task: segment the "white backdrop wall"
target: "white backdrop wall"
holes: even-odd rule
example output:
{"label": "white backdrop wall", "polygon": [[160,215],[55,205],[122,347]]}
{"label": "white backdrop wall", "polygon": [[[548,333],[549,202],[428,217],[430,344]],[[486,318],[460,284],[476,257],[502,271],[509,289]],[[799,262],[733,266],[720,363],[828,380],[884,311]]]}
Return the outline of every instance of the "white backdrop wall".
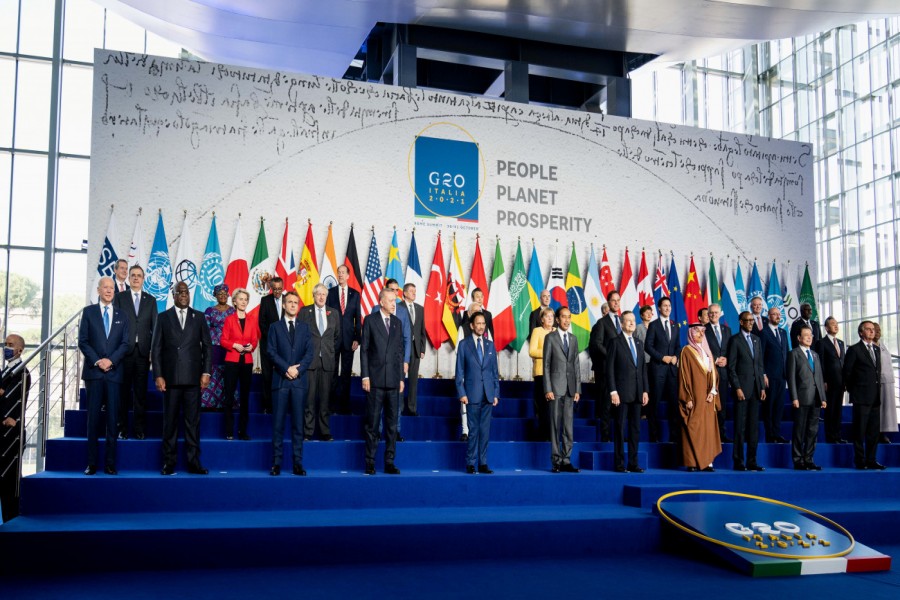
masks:
{"label": "white backdrop wall", "polygon": [[[329,221],[333,221],[337,261],[342,263],[350,228],[354,223],[360,267],[364,271],[373,226],[384,270],[393,227],[397,226],[404,269],[411,230],[415,227],[423,274],[427,282],[438,230],[443,232],[445,260],[450,261],[454,231],[467,279],[478,233],[489,280],[495,240],[499,235],[508,277],[519,237],[527,266],[534,240],[546,280],[558,243],[565,268],[574,241],[583,276],[591,247],[607,246],[617,285],[626,246],[636,275],[641,248],[647,248],[649,270],[654,271],[656,251],[674,252],[683,283],[690,254],[695,253],[698,271],[707,271],[710,252],[731,272],[739,259],[744,270],[757,257],[764,281],[772,260],[815,268],[813,205],[812,149],[806,144],[452,94],[141,55],[97,50],[95,54],[88,279],[93,279],[112,204],[121,238],[113,241],[121,255],[127,252],[138,209],[143,207],[144,249],[150,250],[158,208],[162,210],[171,255],[174,260],[186,209],[195,255],[202,256],[213,212],[226,265],[239,212],[249,260],[256,240],[259,216],[265,217],[270,258],[279,252],[285,217],[289,217],[295,257],[299,260],[308,218],[313,223],[320,264]],[[445,377],[453,372],[450,345],[444,344],[438,363]],[[503,376],[515,375],[515,357],[508,351],[500,361]],[[524,351],[519,358],[519,374],[530,378],[530,360]],[[431,348],[421,370],[427,376],[434,372],[435,358]],[[439,145],[430,151],[416,142],[419,137]]]}

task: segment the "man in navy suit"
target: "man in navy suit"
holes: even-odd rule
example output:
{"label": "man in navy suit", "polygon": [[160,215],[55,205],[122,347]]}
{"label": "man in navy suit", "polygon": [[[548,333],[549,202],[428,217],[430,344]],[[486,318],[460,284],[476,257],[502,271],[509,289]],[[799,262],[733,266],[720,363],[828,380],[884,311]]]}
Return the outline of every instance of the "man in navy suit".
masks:
{"label": "man in navy suit", "polygon": [[145,419],[148,376],[150,368],[151,342],[158,315],[157,302],[153,296],[142,290],[144,279],[144,269],[139,265],[133,265],[129,270],[129,289],[115,295],[114,304],[128,319],[131,336],[129,350],[123,361],[123,382],[121,391],[118,421],[119,438],[128,439],[128,409],[133,400],[133,432],[135,439],[145,439]]}
{"label": "man in navy suit", "polygon": [[827,443],[848,443],[846,439],[842,438],[841,426],[842,420],[842,409],[845,389],[842,371],[846,354],[846,346],[843,340],[838,339],[839,327],[837,320],[830,316],[825,320],[824,325],[827,334],[814,346],[822,361],[827,405],[824,416],[825,426],[825,438]]}
{"label": "man in navy suit", "polygon": [[638,464],[638,442],[640,434],[641,407],[646,406],[649,400],[647,371],[645,363],[644,345],[633,335],[637,325],[632,311],[624,311],[621,317],[622,333],[608,340],[606,358],[606,379],[615,420],[614,433],[614,446],[615,472],[626,472],[624,448],[625,420],[629,425],[628,462],[627,471],[639,473],[643,471]]}
{"label": "man in navy suit", "polygon": [[597,321],[591,329],[588,348],[595,377],[595,383],[597,390],[597,399],[595,407],[595,411],[600,427],[600,442],[610,442],[610,420],[611,410],[610,397],[607,386],[606,362],[608,342],[618,336],[621,332],[621,320],[619,316],[620,302],[620,295],[616,290],[612,290],[606,296],[609,312]]}
{"label": "man in navy suit", "polygon": [[875,324],[867,320],[861,322],[858,328],[859,342],[847,348],[843,371],[844,380],[853,409],[853,421],[854,465],[859,470],[882,470],[886,467],[876,461],[876,454],[880,429],[881,378],[881,356],[878,345],[874,343],[875,333]]}
{"label": "man in navy suit", "polygon": [[[408,374],[412,353],[412,329],[411,322],[407,305],[400,300],[401,296],[401,289],[396,279],[391,278],[386,280],[384,288],[394,293],[396,300],[396,307],[395,316],[400,320],[402,328],[404,351],[404,377]],[[400,413],[397,414],[397,432],[396,441],[401,442],[405,441],[401,433],[401,426],[402,422]],[[380,305],[376,305],[372,307],[371,315],[377,314],[380,310]],[[383,423],[379,423],[379,435],[382,435]]]}
{"label": "man in navy suit", "polygon": [[262,378],[262,412],[269,415],[272,411],[272,363],[266,351],[268,331],[272,324],[277,322],[281,319],[282,309],[282,302],[281,297],[284,291],[284,283],[282,277],[273,277],[268,281],[268,286],[271,293],[261,298],[258,315],[260,334],[260,363]]}
{"label": "man in navy suit", "polygon": [[270,472],[272,476],[280,476],[283,451],[284,421],[288,405],[291,410],[291,434],[293,457],[293,474],[301,476],[306,475],[302,462],[304,418],[304,405],[308,389],[308,369],[315,355],[312,337],[308,325],[298,318],[300,296],[292,289],[282,295],[283,318],[271,325],[268,333],[266,350],[273,365],[272,385],[273,395],[273,462]]}
{"label": "man in navy suit", "polygon": [[350,379],[352,370],[354,354],[358,348],[361,335],[361,327],[360,298],[359,292],[348,286],[349,270],[345,265],[340,265],[337,269],[338,285],[329,290],[326,301],[326,305],[339,311],[341,322],[340,354],[333,384],[333,402],[330,408],[331,414],[350,414]]}
{"label": "man in navy suit", "polygon": [[659,319],[652,321],[648,328],[645,347],[651,358],[649,371],[650,397],[646,414],[648,423],[650,442],[661,442],[661,436],[658,413],[660,401],[667,400],[669,407],[669,440],[678,444],[681,438],[679,423],[680,417],[676,412],[673,417],[673,407],[677,407],[677,363],[681,348],[679,324],[670,322],[671,300],[663,295],[657,302]]}
{"label": "man in navy suit", "polygon": [[201,465],[199,442],[201,390],[209,385],[211,373],[212,351],[211,336],[204,314],[190,307],[190,292],[187,283],[182,281],[175,284],[173,291],[174,306],[159,315],[151,346],[151,350],[156,389],[163,394],[162,475],[174,475],[177,458],[178,415],[180,410],[183,415],[185,455],[189,474],[208,475],[208,470]]}
{"label": "man in navy suit", "polygon": [[787,443],[787,439],[781,435],[781,426],[784,407],[786,384],[786,368],[788,353],[788,338],[786,332],[780,327],[781,313],[779,309],[772,307],[768,313],[768,321],[760,335],[764,359],[768,404],[764,419],[766,427],[766,443]]}
{"label": "man in navy suit", "polygon": [[[729,380],[734,396],[734,439],[733,452],[734,470],[739,471],[761,471],[765,469],[757,464],[757,454],[759,423],[759,403],[766,401],[765,375],[762,357],[762,347],[758,336],[752,334],[755,319],[749,311],[744,311],[739,315],[740,329],[729,341],[727,351],[727,365]],[[746,439],[746,449],[747,463],[744,462],[744,445]]]}
{"label": "man in navy suit", "polygon": [[720,304],[714,303],[709,305],[707,312],[709,322],[705,329],[705,336],[717,369],[717,380],[719,397],[722,402],[722,408],[717,413],[718,422],[720,433],[720,438],[723,443],[729,443],[733,441],[726,434],[725,427],[726,411],[725,400],[728,396],[729,391],[727,369],[727,345],[732,335],[731,328],[720,322],[722,312]]}
{"label": "man in navy suit", "polygon": [[802,303],[800,306],[800,316],[792,323],[790,333],[790,338],[792,346],[796,346],[798,342],[798,337],[801,330],[804,326],[810,328],[813,336],[812,348],[815,349],[822,337],[819,322],[812,319],[812,306],[808,303]]}
{"label": "man in navy suit", "polygon": [[102,406],[106,403],[106,447],[105,472],[111,475],[116,475],[116,447],[118,406],[122,377],[122,362],[129,348],[130,340],[129,321],[121,311],[113,306],[115,283],[111,277],[101,277],[98,287],[98,304],[87,306],[83,310],[79,327],[78,347],[84,356],[82,376],[86,388],[88,403],[88,463],[84,475],[94,475],[96,471],[98,450],[98,436],[97,429],[100,423]]}
{"label": "man in navy suit", "polygon": [[404,390],[404,340],[402,323],[394,314],[397,309],[396,296],[392,290],[384,287],[379,294],[379,311],[368,316],[364,322],[361,343],[361,364],[362,388],[367,394],[365,429],[366,438],[365,473],[370,476],[375,474],[374,462],[378,441],[378,427],[384,410],[385,462],[385,474],[401,474],[394,462],[399,412],[399,396]]}
{"label": "man in navy suit", "polygon": [[461,404],[466,406],[469,429],[466,458],[466,472],[473,475],[476,471],[477,458],[477,473],[488,474],[494,473],[487,464],[487,448],[489,439],[492,410],[499,402],[499,374],[496,353],[492,339],[485,337],[486,321],[485,315],[479,312],[472,316],[470,322],[471,335],[465,337],[460,343],[457,349],[456,374],[455,378],[457,394]]}

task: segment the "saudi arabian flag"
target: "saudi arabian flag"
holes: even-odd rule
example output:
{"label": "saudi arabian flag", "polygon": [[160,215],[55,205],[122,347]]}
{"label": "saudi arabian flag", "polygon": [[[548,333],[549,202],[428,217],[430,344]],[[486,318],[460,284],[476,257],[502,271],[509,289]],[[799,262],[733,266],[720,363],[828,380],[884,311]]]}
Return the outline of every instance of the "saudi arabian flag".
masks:
{"label": "saudi arabian flag", "polygon": [[819,318],[814,292],[807,263],[806,266],[799,296],[800,303],[808,303],[812,309],[812,320],[818,320]]}
{"label": "saudi arabian flag", "polygon": [[710,258],[707,291],[708,303],[713,303],[720,304],[721,302],[720,290],[713,257],[711,254]]}
{"label": "saudi arabian flag", "polygon": [[517,352],[521,351],[529,336],[530,314],[532,310],[529,287],[522,254],[521,242],[518,242],[510,283],[509,290],[516,330],[516,337],[510,344],[511,348]]}
{"label": "saudi arabian flag", "polygon": [[585,297],[574,244],[573,242],[571,256],[565,283],[567,305],[571,314],[571,331],[578,341],[579,352],[587,349],[590,336],[590,328],[589,313]]}

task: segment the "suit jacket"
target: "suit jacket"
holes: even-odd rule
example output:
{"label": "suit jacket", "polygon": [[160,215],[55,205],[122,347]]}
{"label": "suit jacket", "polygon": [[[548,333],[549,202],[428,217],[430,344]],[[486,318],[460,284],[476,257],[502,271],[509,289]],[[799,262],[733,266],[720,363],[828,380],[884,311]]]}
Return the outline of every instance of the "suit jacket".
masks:
{"label": "suit jacket", "polygon": [[638,323],[636,326],[634,334],[633,334],[636,339],[641,341],[645,348],[644,354],[645,356],[645,365],[649,365],[650,355],[646,351],[646,342],[647,330],[646,326],[642,323]]}
{"label": "suit jacket", "polygon": [[[397,303],[396,306],[395,316],[400,320],[403,338],[404,354],[404,362],[408,363],[411,355],[411,325],[407,308],[404,303]],[[380,304],[375,304],[371,310],[370,315],[378,315],[380,312]]]}
{"label": "suit jacket", "polygon": [[765,311],[765,304],[763,308],[764,312],[760,315],[760,319],[762,324],[762,328],[758,327],[756,321],[756,316],[751,313],[751,317],[754,317],[754,322],[751,334],[758,336],[762,335],[762,331],[767,327],[768,320]]}
{"label": "suit jacket", "polygon": [[843,367],[847,350],[845,343],[841,340],[836,338],[840,351],[840,356],[836,351],[833,344],[829,338],[825,336],[814,346],[823,363],[824,373],[824,382],[830,386],[835,386],[843,391],[844,387],[843,371]]}
{"label": "suit jacket", "polygon": [[258,313],[258,325],[260,333],[260,339],[261,355],[266,347],[267,338],[271,325],[279,320],[279,310],[277,304],[281,304],[281,298],[276,299],[271,293],[261,298]]}
{"label": "suit jacket", "polygon": [[607,345],[606,370],[607,385],[610,392],[616,391],[621,402],[628,403],[641,402],[643,393],[649,391],[649,387],[643,343],[633,335],[637,357],[635,363],[626,337],[623,333],[609,340]]}
{"label": "suit jacket", "polygon": [[[480,312],[485,316],[486,332],[492,341],[494,337],[494,331],[492,317],[492,313],[485,309]],[[468,311],[464,311],[461,324],[464,334],[464,339],[473,336],[473,333],[470,327],[470,319]]]}
{"label": "suit jacket", "polygon": [[[225,318],[219,344],[226,350],[225,362],[239,363],[241,353],[234,349],[233,345],[237,343],[243,345],[248,344],[252,346],[250,352],[256,349],[260,341],[260,333],[258,321],[258,313],[246,313],[244,328],[241,329],[237,312],[233,312]],[[252,358],[246,362],[253,363]]]}
{"label": "suit jacket", "polygon": [[592,362],[592,369],[602,374],[604,371],[604,362],[607,356],[607,349],[609,340],[613,339],[619,335],[610,312],[594,324],[591,330],[588,347],[589,355]]}
{"label": "suit jacket", "polygon": [[[359,292],[348,286],[345,301],[345,310],[341,317],[341,351],[350,351],[353,341],[360,342],[362,325]],[[335,309],[340,313],[340,286],[335,286],[329,289],[326,301],[326,305]]]}
{"label": "suit jacket", "polygon": [[136,349],[139,355],[149,359],[153,329],[156,324],[158,314],[156,298],[146,292],[141,291],[138,313],[135,315],[133,295],[130,289],[126,292],[122,292],[115,295],[113,303],[129,320],[131,334],[130,338],[129,353]]}
{"label": "suit jacket", "polygon": [[[411,318],[411,341],[411,351],[416,357],[425,352],[427,339],[425,330],[424,309],[421,305],[413,302],[413,306],[415,313],[414,324]],[[402,304],[406,305],[405,299]]]}
{"label": "suit jacket", "polygon": [[[109,336],[107,337],[104,326],[101,306],[100,303],[84,307],[79,326],[78,346],[85,358],[81,378],[86,381],[101,379],[121,383],[123,374],[120,364],[128,350],[132,339],[130,334],[128,318],[112,303],[110,308],[111,324]],[[112,361],[112,367],[108,372],[104,372],[94,364],[104,357]]]}
{"label": "suit jacket", "polygon": [[325,313],[326,328],[324,334],[320,334],[316,313],[315,305],[301,307],[298,317],[300,321],[307,324],[313,343],[313,359],[308,368],[314,370],[334,371],[336,367],[336,356],[339,350],[341,337],[340,324],[340,311],[326,306]]}
{"label": "suit jacket", "polygon": [[666,333],[661,320],[657,318],[651,322],[648,328],[645,346],[647,353],[651,356],[650,369],[653,375],[664,374],[667,368],[673,375],[677,375],[677,364],[664,364],[661,359],[665,356],[680,356],[680,350],[681,346],[679,325],[670,320],[671,339],[666,339]]}
{"label": "suit jacket", "polygon": [[[18,421],[21,417],[23,404],[27,404],[28,393],[31,387],[31,376],[29,370],[25,369],[23,364],[20,360],[15,365],[4,368],[0,377],[0,389],[4,390],[4,394],[0,398],[0,422],[9,417]],[[25,376],[24,399],[22,382],[23,372]]]}
{"label": "suit jacket", "polygon": [[159,314],[153,337],[151,349],[154,378],[161,377],[165,379],[167,386],[178,385],[199,385],[202,374],[211,374],[212,343],[208,326],[204,314],[189,307],[185,316],[185,325],[182,331],[175,306]]}
{"label": "suit jacket", "polygon": [[[727,360],[727,351],[728,343],[732,336],[731,330],[726,324],[719,323],[721,335],[721,345],[716,337],[712,324],[706,326],[705,336],[714,362],[720,357],[725,356]],[[720,388],[723,382],[727,383],[728,379],[727,367],[720,367],[716,366]],[[723,393],[720,389],[720,393]]]}
{"label": "suit jacket", "polygon": [[492,403],[495,398],[499,398],[499,376],[497,354],[492,341],[483,336],[483,359],[479,360],[476,349],[475,336],[470,336],[463,339],[457,347],[456,374],[455,378],[457,397],[461,399],[464,395],[472,402],[477,402],[484,399]]}
{"label": "suit jacket", "polygon": [[[801,328],[806,324],[802,318],[797,318],[792,324],[790,330],[790,338],[792,346],[799,346],[798,337]],[[813,336],[812,348],[814,349],[822,337],[820,325],[817,321],[810,319],[810,326]]]}
{"label": "suit jacket", "polygon": [[787,380],[791,401],[799,401],[800,406],[814,406],[819,407],[826,400],[822,361],[815,351],[810,350],[816,369],[811,368],[804,348],[799,345],[789,353],[787,368]]}
{"label": "suit jacket", "polygon": [[581,394],[581,382],[580,365],[578,357],[579,351],[577,338],[569,330],[569,351],[567,356],[564,351],[560,334],[561,330],[550,332],[544,339],[543,364],[544,373],[543,377],[544,393],[552,392],[556,398],[577,393]]}
{"label": "suit jacket", "polygon": [[762,343],[765,373],[770,379],[777,378],[784,378],[788,352],[789,354],[787,335],[783,329],[777,328],[777,339],[769,325],[766,325],[759,337]]}
{"label": "suit jacket", "polygon": [[865,406],[874,406],[880,404],[880,390],[881,354],[878,346],[874,346],[875,361],[873,361],[864,343],[861,340],[847,348],[843,369],[844,384],[849,394],[850,403]]}
{"label": "suit jacket", "polygon": [[[298,318],[295,322],[295,333],[292,341],[286,319],[281,319],[271,324],[267,336],[266,352],[273,365],[272,384],[272,389],[276,390],[284,388],[301,388],[306,389],[308,385],[307,372],[315,354],[314,345],[309,326]],[[286,374],[289,366],[297,365],[299,373],[297,379],[287,379]]]}
{"label": "suit jacket", "polygon": [[728,344],[727,351],[727,366],[729,383],[733,389],[741,389],[746,396],[757,395],[765,389],[764,380],[765,372],[763,362],[763,356],[761,343],[758,337],[751,334],[750,339],[753,346],[753,353],[745,340],[743,330],[733,335]]}
{"label": "suit jacket", "polygon": [[404,354],[403,327],[400,319],[393,315],[390,316],[390,332],[386,330],[383,317],[380,313],[376,315],[371,315],[364,321],[361,341],[360,345],[361,375],[363,379],[369,378],[371,387],[386,388],[399,388],[399,384],[404,378]]}

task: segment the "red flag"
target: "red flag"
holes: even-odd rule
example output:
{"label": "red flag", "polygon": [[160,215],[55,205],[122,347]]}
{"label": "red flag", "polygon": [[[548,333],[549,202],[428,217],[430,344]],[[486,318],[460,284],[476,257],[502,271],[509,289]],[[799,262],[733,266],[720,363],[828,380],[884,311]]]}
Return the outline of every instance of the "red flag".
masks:
{"label": "red flag", "polygon": [[344,264],[349,271],[348,279],[347,283],[349,287],[361,293],[361,287],[359,281],[360,270],[353,228],[352,225],[348,241],[347,248],[345,255]]}
{"label": "red flag", "polygon": [[296,281],[296,266],[294,258],[293,251],[290,247],[289,236],[289,224],[286,218],[281,248],[275,269],[276,275],[283,279],[284,289],[292,289]]}
{"label": "red flag", "polygon": [[684,302],[688,323],[693,323],[698,321],[698,312],[707,305],[701,292],[698,275],[695,266],[693,256],[691,256],[689,270],[687,280],[684,287]]}
{"label": "red flag", "polygon": [[605,245],[604,244],[602,259],[600,269],[600,281],[601,291],[605,302],[605,300],[610,292],[614,291],[618,291],[614,282],[610,266],[608,259]]}
{"label": "red flag", "polygon": [[449,337],[443,323],[444,295],[446,284],[446,270],[442,251],[441,236],[439,232],[434,253],[433,263],[428,281],[424,305],[425,323],[426,333],[434,348],[439,348]]}
{"label": "red flag", "polygon": [[646,261],[645,252],[642,250],[641,260],[639,268],[637,289],[638,293],[638,303],[640,307],[650,306],[654,309],[652,313],[655,319],[655,311],[654,300],[652,292],[652,283],[650,279],[649,272]]}
{"label": "red flag", "polygon": [[476,247],[469,281],[467,291],[467,302],[471,302],[472,298],[472,292],[477,288],[481,289],[483,293],[483,307],[488,308],[489,289],[484,268],[484,264],[480,248],[479,240],[476,236]]}

